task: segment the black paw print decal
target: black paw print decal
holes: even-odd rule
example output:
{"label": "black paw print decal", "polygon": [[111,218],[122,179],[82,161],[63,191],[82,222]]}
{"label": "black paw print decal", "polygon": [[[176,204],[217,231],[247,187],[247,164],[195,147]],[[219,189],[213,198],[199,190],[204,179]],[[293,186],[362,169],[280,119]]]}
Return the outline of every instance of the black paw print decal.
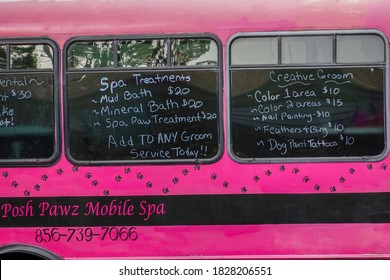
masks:
{"label": "black paw print decal", "polygon": [[98,181],[97,180],[93,180],[91,183],[92,185],[96,187],[98,185]]}
{"label": "black paw print decal", "polygon": [[246,187],[242,187],[241,190],[242,193],[246,193],[247,191]]}
{"label": "black paw print decal", "polygon": [[199,164],[196,164],[194,167],[194,169],[195,171],[199,171],[201,168]]}
{"label": "black paw print decal", "polygon": [[336,187],[335,186],[331,186],[330,189],[331,192],[336,192]]}
{"label": "black paw print decal", "polygon": [[57,169],[57,173],[58,175],[62,175],[63,174],[63,170],[60,168],[61,169]]}
{"label": "black paw print decal", "polygon": [[120,182],[122,179],[123,178],[119,175],[118,175],[115,177],[115,181]]}
{"label": "black paw print decal", "polygon": [[286,170],[284,165],[282,165],[279,167],[280,171],[284,172]]}
{"label": "black paw print decal", "polygon": [[269,170],[265,171],[265,173],[267,176],[271,176],[272,174],[273,173]]}
{"label": "black paw print decal", "polygon": [[169,193],[169,189],[167,188],[163,188],[162,191],[162,193],[167,194]]}
{"label": "black paw print decal", "polygon": [[6,178],[9,176],[9,173],[6,171],[2,173],[2,176]]}
{"label": "black paw print decal", "polygon": [[314,190],[319,191],[320,189],[320,185],[316,184],[314,187]]}
{"label": "black paw print decal", "polygon": [[299,168],[294,168],[292,171],[293,174],[295,174],[299,173],[300,169],[299,171]]}
{"label": "black paw print decal", "polygon": [[253,180],[256,182],[258,182],[260,179],[257,175],[253,177]]}
{"label": "black paw print decal", "polygon": [[90,179],[92,176],[93,175],[89,172],[85,174],[85,178]]}
{"label": "black paw print decal", "polygon": [[14,181],[11,183],[12,187],[17,188],[18,187],[18,183],[15,181]]}
{"label": "black paw print decal", "polygon": [[73,172],[78,172],[79,168],[78,166],[73,166],[72,169]]}
{"label": "black paw print decal", "polygon": [[109,190],[104,190],[103,193],[104,196],[109,196],[110,193]]}
{"label": "black paw print decal", "polygon": [[41,176],[43,177],[41,177],[43,181],[47,181],[48,177],[45,173],[44,175]]}
{"label": "black paw print decal", "polygon": [[349,171],[350,174],[354,174],[355,172],[356,171],[352,168],[350,168]]}
{"label": "black paw print decal", "polygon": [[381,166],[381,168],[382,170],[386,170],[387,168],[387,164],[383,163]]}
{"label": "black paw print decal", "polygon": [[303,181],[304,182],[306,183],[310,180],[308,176],[304,176]]}
{"label": "black paw print decal", "polygon": [[343,177],[340,177],[339,180],[340,183],[343,183],[347,180]]}
{"label": "black paw print decal", "polygon": [[212,180],[216,180],[217,178],[217,176],[214,172],[212,175],[211,173],[211,178]]}
{"label": "black paw print decal", "polygon": [[367,167],[368,170],[372,170],[373,168],[372,164],[368,164]]}
{"label": "black paw print decal", "polygon": [[227,188],[229,185],[230,184],[226,181],[224,181],[223,186],[225,188]]}
{"label": "black paw print decal", "polygon": [[183,169],[185,170],[182,170],[182,174],[185,176],[186,176],[190,173],[189,172],[187,169]]}
{"label": "black paw print decal", "polygon": [[144,179],[143,178],[143,174],[141,173],[137,173],[137,178],[140,180]]}
{"label": "black paw print decal", "polygon": [[41,189],[40,185],[36,184],[34,187],[35,190],[38,191]]}
{"label": "black paw print decal", "polygon": [[24,192],[24,196],[30,196],[30,191],[26,190]]}
{"label": "black paw print decal", "polygon": [[152,184],[153,185],[149,180],[146,184],[147,189],[148,188],[152,188]]}
{"label": "black paw print decal", "polygon": [[131,172],[131,171],[130,167],[125,167],[124,170],[125,174],[127,174]]}
{"label": "black paw print decal", "polygon": [[172,182],[175,184],[177,184],[179,181],[180,180],[176,177],[172,179]]}

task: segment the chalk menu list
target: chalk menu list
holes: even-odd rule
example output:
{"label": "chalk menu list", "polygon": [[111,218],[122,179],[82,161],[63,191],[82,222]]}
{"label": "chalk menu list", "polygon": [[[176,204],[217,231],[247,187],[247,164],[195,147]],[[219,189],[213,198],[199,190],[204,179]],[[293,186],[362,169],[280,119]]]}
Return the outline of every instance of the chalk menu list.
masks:
{"label": "chalk menu list", "polygon": [[355,157],[372,157],[379,156],[385,151],[384,74],[384,68],[360,67],[358,68],[323,68],[301,69],[259,69],[255,70],[241,69],[231,71],[231,93],[230,122],[231,151],[237,159],[247,160],[272,158]]}
{"label": "chalk menu list", "polygon": [[4,74],[0,75],[0,159],[4,160],[23,159],[48,159],[54,154],[54,110],[53,75],[41,73],[39,74]]}
{"label": "chalk menu list", "polygon": [[220,147],[219,122],[219,98],[218,71],[211,70],[203,71],[166,71],[94,73],[68,73],[67,78],[67,85],[69,140],[69,154],[74,161],[148,161],[195,160],[211,161],[218,155]]}

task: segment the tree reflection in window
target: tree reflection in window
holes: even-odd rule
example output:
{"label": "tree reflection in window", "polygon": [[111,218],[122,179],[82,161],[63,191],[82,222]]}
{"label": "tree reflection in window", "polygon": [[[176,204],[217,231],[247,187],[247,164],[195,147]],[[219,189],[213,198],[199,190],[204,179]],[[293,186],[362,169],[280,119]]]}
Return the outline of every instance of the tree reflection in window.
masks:
{"label": "tree reflection in window", "polygon": [[130,40],[126,41],[120,41],[118,45],[119,45],[119,49],[118,62],[119,67],[158,67],[165,66],[167,62],[167,48],[165,40]]}
{"label": "tree reflection in window", "polygon": [[1,46],[0,44],[0,69],[6,69],[6,46]]}
{"label": "tree reflection in window", "polygon": [[32,45],[10,45],[10,57],[11,69],[53,69],[53,51],[51,47],[47,45],[43,44],[36,44]]}
{"label": "tree reflection in window", "polygon": [[173,40],[172,47],[173,61],[173,65],[177,66],[196,65],[217,65],[218,56],[217,53],[217,44],[213,41],[206,39],[177,39]]}
{"label": "tree reflection in window", "polygon": [[68,51],[68,67],[73,68],[98,68],[113,67],[114,63],[114,50],[112,41],[97,41],[93,42],[88,42],[76,43],[71,46]]}

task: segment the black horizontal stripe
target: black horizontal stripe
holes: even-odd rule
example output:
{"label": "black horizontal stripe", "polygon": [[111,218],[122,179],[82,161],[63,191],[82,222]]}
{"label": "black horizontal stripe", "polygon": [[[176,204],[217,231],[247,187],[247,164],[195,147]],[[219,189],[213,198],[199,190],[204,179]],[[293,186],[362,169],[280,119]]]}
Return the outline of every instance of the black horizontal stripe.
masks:
{"label": "black horizontal stripe", "polygon": [[[279,224],[313,224],[336,223],[390,223],[390,193],[368,193],[336,194],[260,194],[226,195],[148,196],[118,197],[64,197],[48,198],[42,197],[34,198],[30,197],[22,198],[3,198],[0,203],[0,227],[80,226],[119,226],[124,225],[136,226],[181,225],[222,225]],[[153,213],[148,217],[148,209]]]}

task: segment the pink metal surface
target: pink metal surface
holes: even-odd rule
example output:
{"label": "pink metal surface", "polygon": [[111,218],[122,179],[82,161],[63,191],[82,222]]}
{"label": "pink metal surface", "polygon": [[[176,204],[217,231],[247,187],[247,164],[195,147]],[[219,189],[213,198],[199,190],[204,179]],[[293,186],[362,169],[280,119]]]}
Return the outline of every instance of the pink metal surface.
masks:
{"label": "pink metal surface", "polygon": [[[390,36],[389,1],[378,1],[321,1],[305,0],[283,1],[204,1],[149,0],[139,1],[92,1],[0,1],[0,38],[35,37],[49,37],[56,41],[62,49],[67,40],[75,36],[139,34],[212,33],[219,37],[224,47],[223,61],[226,61],[225,47],[230,36],[238,32],[265,32],[302,30],[377,29]],[[373,163],[359,162],[330,163],[238,164],[229,158],[226,147],[222,158],[215,163],[197,167],[192,164],[176,165],[96,166],[78,167],[77,172],[66,158],[63,147],[60,161],[51,167],[24,167],[0,168],[0,197],[24,197],[27,190],[31,197],[74,196],[102,196],[108,191],[111,196],[145,196],[162,195],[162,188],[169,188],[169,195],[222,194],[243,194],[244,186],[247,194],[293,193],[357,193],[390,192],[389,159]],[[137,227],[143,237],[133,243],[101,242],[82,243],[72,242],[49,242],[43,245],[34,242],[35,228],[0,228],[0,245],[16,242],[41,246],[65,258],[182,257],[204,256],[225,257],[349,257],[361,258],[369,255],[375,257],[390,257],[390,224],[303,224],[301,225],[163,226]],[[322,186],[318,191],[313,187],[318,184]],[[261,180],[253,181],[254,176],[258,176]],[[226,140],[226,123],[223,136]],[[12,182],[17,182],[18,187],[13,187]],[[224,79],[224,90],[228,87]],[[39,191],[34,188],[39,183]],[[172,182],[177,177],[177,183]],[[300,172],[293,172],[295,168]]]}

